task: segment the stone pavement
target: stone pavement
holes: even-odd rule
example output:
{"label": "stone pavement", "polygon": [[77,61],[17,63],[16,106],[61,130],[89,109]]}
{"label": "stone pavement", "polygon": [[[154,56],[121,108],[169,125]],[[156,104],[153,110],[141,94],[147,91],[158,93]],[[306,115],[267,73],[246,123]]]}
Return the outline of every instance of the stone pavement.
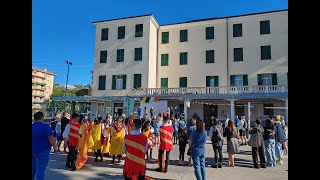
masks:
{"label": "stone pavement", "polygon": [[[210,166],[214,159],[214,155],[211,143],[208,137],[206,147],[206,152],[207,180],[216,179],[224,180],[225,179],[268,180],[288,179],[288,157],[285,156],[284,163],[283,165],[276,166],[278,167],[254,169],[253,166],[250,146],[240,146],[241,153],[235,155],[235,167],[228,167],[225,165],[227,161],[226,142],[223,148],[223,168],[211,168]],[[89,154],[89,158],[83,168],[77,171],[70,171],[69,169],[65,168],[66,154],[60,153],[52,153],[50,156],[50,160],[46,170],[46,180],[84,180],[115,179],[123,179],[122,174],[124,158],[120,164],[111,164],[111,158],[104,157],[104,162],[94,162],[94,158],[92,153]],[[157,161],[147,162],[147,170],[146,174],[151,177],[158,180],[196,180],[193,167],[183,166],[178,166],[179,145],[174,145],[173,149],[170,156],[171,161],[169,168],[168,173],[162,173],[154,171],[157,166]],[[153,158],[157,158],[158,148],[154,146],[153,153]],[[188,156],[185,153],[185,162]]]}

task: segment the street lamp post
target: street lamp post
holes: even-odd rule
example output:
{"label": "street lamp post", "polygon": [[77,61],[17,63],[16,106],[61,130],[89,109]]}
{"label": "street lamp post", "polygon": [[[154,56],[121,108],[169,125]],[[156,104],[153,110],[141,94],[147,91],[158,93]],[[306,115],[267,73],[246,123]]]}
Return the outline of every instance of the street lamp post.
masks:
{"label": "street lamp post", "polygon": [[[67,90],[68,80],[69,70],[69,66],[72,65],[72,62],[68,61],[66,61],[67,67],[68,67],[67,72],[66,86],[65,89],[65,98],[67,95]],[[66,107],[66,101],[64,105],[64,111]]]}

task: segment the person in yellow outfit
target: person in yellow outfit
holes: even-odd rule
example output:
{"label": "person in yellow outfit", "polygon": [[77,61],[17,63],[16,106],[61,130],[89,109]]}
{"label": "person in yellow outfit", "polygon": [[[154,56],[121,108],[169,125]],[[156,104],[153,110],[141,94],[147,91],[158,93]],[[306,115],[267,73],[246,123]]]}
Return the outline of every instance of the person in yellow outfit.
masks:
{"label": "person in yellow outfit", "polygon": [[102,122],[102,117],[99,117],[97,121],[93,124],[91,129],[90,136],[92,137],[93,145],[91,141],[90,146],[91,144],[90,148],[93,150],[97,150],[95,154],[95,162],[99,161],[98,160],[99,155],[100,157],[100,161],[103,161],[103,159],[101,151],[101,147],[102,143],[101,144],[102,136],[102,125],[101,120]]}
{"label": "person in yellow outfit", "polygon": [[120,123],[119,119],[121,118],[118,118],[118,120],[114,122],[114,126],[111,129],[111,138],[110,145],[111,143],[110,150],[110,154],[114,155],[113,156],[113,161],[112,159],[111,163],[115,163],[115,156],[119,157],[118,158],[118,163],[122,162],[120,160],[120,159],[123,153],[123,148],[125,132],[124,127],[122,121]]}
{"label": "person in yellow outfit", "polygon": [[[153,161],[154,159],[152,157],[152,151],[154,143],[152,137],[153,131],[154,131],[151,125],[150,121],[145,121],[143,125],[141,130],[142,134],[146,136],[150,142],[149,147],[148,145],[148,150],[146,152],[146,156],[147,156],[146,160],[150,160]],[[150,151],[150,156],[148,155],[148,151]]]}
{"label": "person in yellow outfit", "polygon": [[111,135],[110,131],[111,127],[110,128],[110,123],[109,119],[106,119],[104,123],[103,133],[104,139],[102,150],[102,154],[105,155],[110,156],[110,133]]}
{"label": "person in yellow outfit", "polygon": [[87,161],[88,157],[88,147],[89,133],[88,124],[86,120],[85,119],[85,115],[84,117],[81,113],[79,121],[80,125],[81,123],[80,130],[81,134],[80,135],[79,141],[77,146],[78,152],[79,150],[77,158],[75,165],[77,170],[82,168],[86,161]]}

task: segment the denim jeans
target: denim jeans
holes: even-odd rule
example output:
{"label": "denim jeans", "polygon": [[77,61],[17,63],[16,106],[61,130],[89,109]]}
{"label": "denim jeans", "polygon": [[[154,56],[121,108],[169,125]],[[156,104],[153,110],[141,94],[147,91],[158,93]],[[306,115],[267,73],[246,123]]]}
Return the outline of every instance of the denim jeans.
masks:
{"label": "denim jeans", "polygon": [[267,139],[269,140],[264,140],[265,150],[266,155],[267,159],[267,166],[276,166],[275,151],[275,139]]}
{"label": "denim jeans", "polygon": [[47,165],[49,161],[49,156],[50,152],[49,151],[47,152],[43,152],[36,154],[32,154],[32,180],[36,179],[37,180],[44,180],[45,178],[45,172]]}
{"label": "denim jeans", "polygon": [[206,175],[205,158],[206,160],[205,156],[205,152],[203,153],[192,153],[193,166],[195,171],[195,173],[197,180],[206,180]]}
{"label": "denim jeans", "polygon": [[283,159],[282,145],[283,144],[279,142],[275,142],[275,153],[277,158],[279,158]]}

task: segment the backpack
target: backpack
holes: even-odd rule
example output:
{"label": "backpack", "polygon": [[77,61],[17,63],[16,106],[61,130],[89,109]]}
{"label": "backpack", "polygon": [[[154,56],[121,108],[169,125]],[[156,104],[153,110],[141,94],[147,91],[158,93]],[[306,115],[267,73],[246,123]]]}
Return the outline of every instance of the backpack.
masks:
{"label": "backpack", "polygon": [[220,136],[222,135],[218,133],[218,129],[215,127],[213,127],[213,131],[211,139],[212,142],[218,142],[223,140],[223,137]]}
{"label": "backpack", "polygon": [[260,136],[259,138],[259,133],[252,133],[254,134],[250,134],[250,138],[248,142],[248,145],[252,147],[260,147],[261,145]]}

